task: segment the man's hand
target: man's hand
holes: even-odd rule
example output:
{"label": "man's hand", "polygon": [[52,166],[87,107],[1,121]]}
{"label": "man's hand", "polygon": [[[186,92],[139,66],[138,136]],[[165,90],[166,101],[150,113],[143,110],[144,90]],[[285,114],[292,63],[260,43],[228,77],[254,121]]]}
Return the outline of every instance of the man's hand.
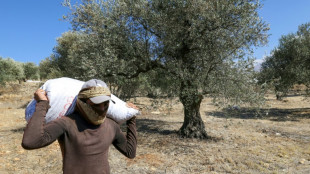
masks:
{"label": "man's hand", "polygon": [[46,93],[43,89],[39,89],[34,93],[34,97],[36,101],[44,100],[48,100]]}
{"label": "man's hand", "polygon": [[133,103],[127,102],[126,105],[127,107],[132,108],[138,110],[140,109],[135,105]]}

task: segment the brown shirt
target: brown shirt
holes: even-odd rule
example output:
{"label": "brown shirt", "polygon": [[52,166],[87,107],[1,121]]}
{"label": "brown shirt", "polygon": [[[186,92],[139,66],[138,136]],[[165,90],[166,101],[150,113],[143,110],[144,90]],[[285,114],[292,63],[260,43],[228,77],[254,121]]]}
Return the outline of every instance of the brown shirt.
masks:
{"label": "brown shirt", "polygon": [[110,171],[108,160],[108,154],[109,146],[112,144],[124,155],[129,158],[134,158],[136,154],[137,138],[136,127],[134,118],[127,121],[127,135],[124,135],[121,131],[119,124],[107,117],[102,124],[97,126],[90,124],[81,116],[77,113],[73,113],[72,115],[61,118],[45,124],[45,116],[49,107],[48,101],[39,101],[36,106],[36,109],[24,132],[22,143],[22,147],[26,149],[37,149],[48,145],[58,139],[61,147],[62,147],[63,159],[63,173],[92,173],[90,174],[104,173],[108,174]]}

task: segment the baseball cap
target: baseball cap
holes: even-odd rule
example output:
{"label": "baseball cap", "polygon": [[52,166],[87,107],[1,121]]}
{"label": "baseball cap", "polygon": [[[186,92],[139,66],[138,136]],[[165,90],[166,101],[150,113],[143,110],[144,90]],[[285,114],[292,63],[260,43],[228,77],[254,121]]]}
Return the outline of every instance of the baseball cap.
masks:
{"label": "baseball cap", "polygon": [[84,83],[79,94],[79,98],[89,98],[93,103],[98,104],[111,100],[111,93],[106,83],[100,80],[96,79],[92,79]]}

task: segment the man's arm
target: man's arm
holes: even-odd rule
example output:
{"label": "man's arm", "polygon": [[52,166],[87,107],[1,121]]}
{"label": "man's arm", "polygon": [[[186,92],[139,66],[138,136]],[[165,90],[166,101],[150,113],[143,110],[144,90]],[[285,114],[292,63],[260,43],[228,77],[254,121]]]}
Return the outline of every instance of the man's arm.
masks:
{"label": "man's arm", "polygon": [[45,124],[45,116],[49,108],[49,103],[46,96],[45,91],[38,89],[34,95],[34,97],[37,101],[36,109],[32,117],[26,127],[24,131],[24,133],[22,143],[22,147],[26,149],[35,149],[43,147],[48,145],[55,141],[59,136],[63,134],[64,130],[64,127],[59,120],[55,121],[48,124]]}
{"label": "man's arm", "polygon": [[117,149],[124,155],[127,157],[132,159],[133,158],[136,156],[137,136],[136,127],[136,121],[134,116],[133,118],[132,118],[126,122],[127,128],[127,132],[126,136],[121,132],[120,128],[118,128],[116,134],[113,144],[115,147]]}

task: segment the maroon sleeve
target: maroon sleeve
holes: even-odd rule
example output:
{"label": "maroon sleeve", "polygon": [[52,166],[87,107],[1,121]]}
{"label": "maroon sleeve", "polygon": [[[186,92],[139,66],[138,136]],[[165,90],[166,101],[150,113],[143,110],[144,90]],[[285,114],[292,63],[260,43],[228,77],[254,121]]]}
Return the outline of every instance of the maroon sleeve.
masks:
{"label": "maroon sleeve", "polygon": [[127,133],[126,137],[122,131],[121,131],[119,127],[117,128],[115,138],[113,142],[114,147],[127,157],[132,159],[133,158],[136,156],[137,136],[136,127],[136,121],[134,116],[133,118],[129,120],[126,122],[127,126]]}
{"label": "maroon sleeve", "polygon": [[57,138],[63,134],[65,130],[64,125],[59,119],[55,121],[49,122],[47,125],[45,121],[45,116],[49,108],[49,104],[48,101],[39,101],[36,105],[36,109],[32,117],[26,127],[24,131],[22,142],[22,147],[26,149],[35,149],[43,147],[48,145],[54,142]]}

